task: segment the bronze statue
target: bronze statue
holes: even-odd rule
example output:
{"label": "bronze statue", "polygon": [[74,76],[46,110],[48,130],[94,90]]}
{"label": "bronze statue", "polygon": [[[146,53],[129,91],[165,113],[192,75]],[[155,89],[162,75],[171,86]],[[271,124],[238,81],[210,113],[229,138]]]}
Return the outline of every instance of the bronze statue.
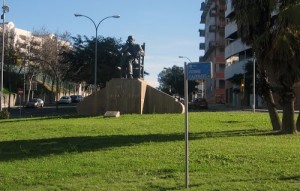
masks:
{"label": "bronze statue", "polygon": [[144,56],[144,51],[142,47],[138,44],[135,44],[134,41],[134,37],[131,35],[129,35],[127,40],[121,51],[122,52],[121,65],[120,70],[121,68],[121,77],[124,78],[129,78],[131,79],[135,77],[135,78],[139,78],[140,77],[140,73],[138,76],[134,76],[134,71],[133,71],[135,67],[142,67],[138,65],[140,64],[138,60],[139,60],[141,56]]}

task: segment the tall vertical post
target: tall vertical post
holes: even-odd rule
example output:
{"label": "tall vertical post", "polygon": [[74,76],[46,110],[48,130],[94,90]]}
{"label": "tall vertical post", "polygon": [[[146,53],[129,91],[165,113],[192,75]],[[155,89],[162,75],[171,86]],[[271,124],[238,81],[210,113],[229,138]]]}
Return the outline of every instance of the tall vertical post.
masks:
{"label": "tall vertical post", "polygon": [[95,61],[94,68],[95,66],[94,71],[95,69],[94,74],[94,92],[98,91],[97,90],[97,67],[98,69],[97,62],[98,58],[97,53],[98,34],[98,28],[101,23],[106,19],[111,18],[121,18],[119,17],[121,16],[117,15],[110,16],[103,18],[97,25],[94,20],[88,16],[80,14],[74,14],[76,18],[77,17],[85,17],[90,20],[93,24],[95,28],[96,33],[95,40]]}
{"label": "tall vertical post", "polygon": [[184,91],[185,109],[185,184],[186,188],[189,188],[189,153],[189,144],[188,146],[189,136],[188,119],[188,87],[187,70],[187,64],[185,61],[184,66]]}
{"label": "tall vertical post", "polygon": [[25,94],[26,90],[26,61],[24,58],[23,62],[24,60],[24,66],[23,81],[23,106],[25,106],[26,96],[26,92]]}
{"label": "tall vertical post", "polygon": [[94,71],[95,69],[94,73],[94,77],[95,75],[94,80],[94,92],[98,91],[97,90],[97,71],[98,65],[97,67],[98,60],[97,62],[98,55],[97,57],[98,51],[97,53],[98,49],[97,51],[98,37],[98,28],[99,24],[95,29],[96,29],[95,44],[95,61],[94,68],[95,66]]}
{"label": "tall vertical post", "polygon": [[5,1],[3,0],[3,5],[2,9],[3,13],[1,17],[2,17],[3,21],[2,30],[2,50],[1,67],[1,77],[0,82],[1,80],[0,85],[0,111],[4,110],[3,109],[2,105],[3,99],[3,94],[4,96],[3,89],[3,77],[4,55],[4,50],[5,50],[4,46],[5,36],[4,38],[5,32],[5,11],[4,7],[5,5]]}
{"label": "tall vertical post", "polygon": [[255,93],[256,95],[255,88],[256,78],[256,74],[255,70],[256,70],[255,64],[256,60],[254,55],[253,62],[253,112],[255,112],[256,98]]}

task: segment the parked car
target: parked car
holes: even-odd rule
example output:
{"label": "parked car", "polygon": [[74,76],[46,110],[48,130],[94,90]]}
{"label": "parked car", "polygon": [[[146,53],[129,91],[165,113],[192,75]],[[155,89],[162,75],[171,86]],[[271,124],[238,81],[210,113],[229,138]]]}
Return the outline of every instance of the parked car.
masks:
{"label": "parked car", "polygon": [[43,107],[44,105],[44,101],[40,98],[34,98],[30,100],[26,105],[26,107],[34,108]]}
{"label": "parked car", "polygon": [[59,104],[70,104],[71,102],[72,101],[70,96],[62,96],[59,101]]}
{"label": "parked car", "polygon": [[196,99],[189,103],[189,108],[192,109],[208,109],[208,103],[205,98],[196,98]]}
{"label": "parked car", "polygon": [[70,96],[71,98],[71,102],[74,103],[78,103],[82,101],[83,99],[84,98],[80,95],[72,95]]}

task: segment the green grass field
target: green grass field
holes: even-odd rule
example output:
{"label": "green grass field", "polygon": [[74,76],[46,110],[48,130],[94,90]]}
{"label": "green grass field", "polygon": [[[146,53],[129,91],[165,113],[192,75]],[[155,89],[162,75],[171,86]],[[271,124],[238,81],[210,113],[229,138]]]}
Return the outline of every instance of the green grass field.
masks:
{"label": "green grass field", "polygon": [[[71,117],[39,118],[0,120],[0,190],[95,190],[112,191],[185,190],[184,149],[184,114],[155,114],[153,115],[122,115],[118,118],[91,117],[87,118]],[[272,134],[268,114],[264,113],[238,112],[194,112],[189,114],[190,142],[189,162],[190,190],[227,190],[292,191],[300,190],[300,137],[296,135],[278,135]]]}

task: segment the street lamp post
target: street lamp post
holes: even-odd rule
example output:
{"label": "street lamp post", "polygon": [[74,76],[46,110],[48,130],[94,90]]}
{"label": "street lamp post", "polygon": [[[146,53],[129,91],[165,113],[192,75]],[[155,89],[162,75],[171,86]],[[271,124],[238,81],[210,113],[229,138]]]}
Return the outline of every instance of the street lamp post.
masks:
{"label": "street lamp post", "polygon": [[98,28],[101,23],[105,20],[109,18],[120,18],[120,15],[116,15],[110,16],[104,18],[97,24],[96,25],[95,21],[88,16],[80,14],[74,14],[75,17],[84,17],[90,20],[93,24],[95,28],[96,33],[95,40],[95,66],[94,71],[95,69],[94,74],[94,90],[96,93],[97,89],[97,67],[98,69],[97,64],[97,48],[98,32]]}
{"label": "street lamp post", "polygon": [[3,14],[2,13],[1,17],[3,21],[2,30],[2,50],[1,67],[1,75],[0,82],[1,80],[0,85],[0,113],[3,109],[2,104],[3,94],[4,96],[3,91],[3,74],[4,58],[4,50],[5,50],[4,46],[5,36],[4,37],[5,33],[5,13],[9,11],[9,7],[5,5],[5,0],[3,0],[3,4],[2,8]]}

